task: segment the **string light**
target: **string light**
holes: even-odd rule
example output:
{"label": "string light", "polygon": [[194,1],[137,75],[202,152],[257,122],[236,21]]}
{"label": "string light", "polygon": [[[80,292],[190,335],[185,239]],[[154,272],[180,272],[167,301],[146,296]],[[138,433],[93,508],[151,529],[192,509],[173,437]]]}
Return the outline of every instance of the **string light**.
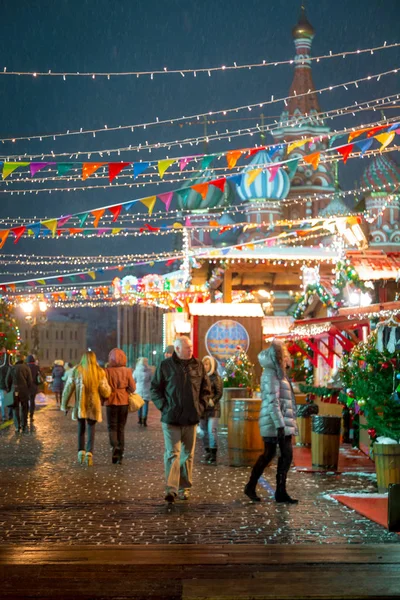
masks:
{"label": "string light", "polygon": [[35,78],[42,77],[54,77],[61,78],[65,81],[67,77],[85,77],[93,79],[100,78],[106,78],[108,81],[111,78],[133,76],[137,78],[146,76],[153,80],[155,75],[173,75],[180,74],[183,78],[186,74],[190,74],[195,77],[201,73],[207,73],[209,77],[213,73],[227,71],[236,71],[285,65],[290,65],[296,62],[296,65],[307,65],[312,61],[318,61],[340,57],[345,58],[348,56],[365,54],[366,53],[372,54],[379,51],[398,47],[400,43],[386,44],[386,42],[382,45],[370,48],[343,51],[335,53],[330,52],[316,57],[296,58],[296,61],[290,59],[268,62],[264,60],[258,63],[252,63],[241,65],[235,61],[233,65],[223,65],[219,67],[206,67],[186,69],[168,69],[166,68],[147,71],[105,72],[98,72],[94,71],[88,72],[58,72],[50,70],[45,72],[37,71],[9,71],[5,66],[0,73],[1,76],[30,76]]}
{"label": "string light", "polygon": [[[144,129],[153,126],[169,123],[179,123],[188,119],[199,119],[211,116],[231,113],[256,108],[261,108],[278,103],[287,103],[290,99],[304,97],[312,95],[320,94],[342,88],[346,89],[349,86],[361,83],[373,81],[379,77],[383,77],[388,75],[397,74],[399,69],[395,68],[381,73],[371,75],[342,83],[332,85],[314,90],[309,90],[305,92],[288,96],[231,108],[226,108],[221,110],[204,112],[188,116],[159,120],[133,125],[134,129],[139,127]],[[62,157],[71,156],[71,152],[57,153],[52,152],[35,155],[29,154],[7,156],[6,160],[24,157],[29,157],[30,159],[44,157]],[[132,148],[119,148],[113,149],[93,151],[89,152],[85,151],[72,152],[72,156],[89,155],[97,154],[101,156],[103,154],[119,153],[132,150]]]}

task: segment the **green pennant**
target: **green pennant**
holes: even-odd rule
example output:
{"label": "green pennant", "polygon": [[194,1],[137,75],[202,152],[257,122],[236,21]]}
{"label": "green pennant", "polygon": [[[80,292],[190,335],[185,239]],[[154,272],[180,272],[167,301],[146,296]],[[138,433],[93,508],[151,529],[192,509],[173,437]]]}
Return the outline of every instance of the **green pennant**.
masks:
{"label": "green pennant", "polygon": [[207,155],[203,157],[201,164],[201,170],[204,170],[208,168],[213,161],[215,157],[212,155]]}
{"label": "green pennant", "polygon": [[85,213],[79,216],[80,224],[81,229],[85,223],[89,213]]}
{"label": "green pennant", "polygon": [[57,163],[57,174],[58,176],[62,176],[66,174],[75,166],[76,166],[76,163]]}
{"label": "green pennant", "polygon": [[288,161],[287,165],[288,167],[288,171],[289,179],[292,180],[297,170],[300,159],[301,158],[298,158]]}

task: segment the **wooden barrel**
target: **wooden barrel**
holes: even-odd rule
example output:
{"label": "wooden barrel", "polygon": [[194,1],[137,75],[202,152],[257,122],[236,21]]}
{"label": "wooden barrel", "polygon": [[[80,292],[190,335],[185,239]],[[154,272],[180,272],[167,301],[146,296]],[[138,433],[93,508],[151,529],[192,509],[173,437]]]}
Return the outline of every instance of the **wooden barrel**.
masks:
{"label": "wooden barrel", "polygon": [[297,413],[297,418],[298,434],[295,438],[295,443],[298,445],[310,447],[311,445],[311,425],[312,423],[311,418],[312,414],[315,414],[319,411],[317,406],[313,404],[298,404],[296,395]]}
{"label": "wooden barrel", "polygon": [[312,415],[312,422],[311,446],[312,462],[312,466],[319,469],[336,471],[338,466],[340,439],[341,417],[321,415]]}
{"label": "wooden barrel", "polygon": [[384,444],[374,443],[373,450],[377,476],[378,491],[381,493],[387,492],[390,483],[400,483],[400,444]]}
{"label": "wooden barrel", "polygon": [[260,433],[258,421],[261,404],[261,399],[237,398],[231,398],[229,401],[228,442],[228,456],[230,466],[253,466],[257,459],[264,449],[264,444]]}
{"label": "wooden barrel", "polygon": [[245,398],[249,396],[247,388],[232,387],[228,387],[223,389],[223,395],[220,401],[221,413],[219,421],[219,426],[223,433],[227,433],[228,421],[229,400],[232,398]]}

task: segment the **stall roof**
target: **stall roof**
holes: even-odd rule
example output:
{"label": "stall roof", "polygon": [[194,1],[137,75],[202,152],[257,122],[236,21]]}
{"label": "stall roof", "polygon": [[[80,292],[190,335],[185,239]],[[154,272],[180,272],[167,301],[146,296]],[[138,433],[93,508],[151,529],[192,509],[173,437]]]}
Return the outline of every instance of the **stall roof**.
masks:
{"label": "stall roof", "polygon": [[368,250],[362,251],[348,251],[346,255],[362,280],[396,279],[400,272],[400,252],[388,252],[386,253],[382,250]]}

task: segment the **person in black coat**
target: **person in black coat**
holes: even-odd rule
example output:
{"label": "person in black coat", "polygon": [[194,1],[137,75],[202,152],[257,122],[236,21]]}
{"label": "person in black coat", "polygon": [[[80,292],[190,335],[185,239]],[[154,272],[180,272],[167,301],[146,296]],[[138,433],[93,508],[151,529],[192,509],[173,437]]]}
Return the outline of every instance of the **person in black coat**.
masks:
{"label": "person in black coat", "polygon": [[27,360],[27,365],[31,371],[32,379],[32,384],[29,395],[29,416],[32,423],[34,419],[35,405],[35,397],[38,390],[38,386],[43,380],[39,367],[36,363],[34,355],[28,355]]}
{"label": "person in black coat", "polygon": [[200,426],[203,433],[203,442],[205,450],[205,454],[204,461],[210,463],[216,463],[218,444],[218,426],[220,414],[220,401],[223,391],[223,387],[222,380],[217,370],[217,361],[211,356],[205,356],[202,360],[204,366],[211,385],[211,395],[203,417],[200,421]]}
{"label": "person in black coat", "polygon": [[21,433],[21,428],[24,433],[28,432],[27,422],[28,418],[28,406],[30,391],[32,387],[32,376],[31,371],[25,363],[21,355],[15,364],[9,368],[6,378],[7,391],[13,391],[13,400],[14,398],[13,409],[14,424],[17,433]]}

